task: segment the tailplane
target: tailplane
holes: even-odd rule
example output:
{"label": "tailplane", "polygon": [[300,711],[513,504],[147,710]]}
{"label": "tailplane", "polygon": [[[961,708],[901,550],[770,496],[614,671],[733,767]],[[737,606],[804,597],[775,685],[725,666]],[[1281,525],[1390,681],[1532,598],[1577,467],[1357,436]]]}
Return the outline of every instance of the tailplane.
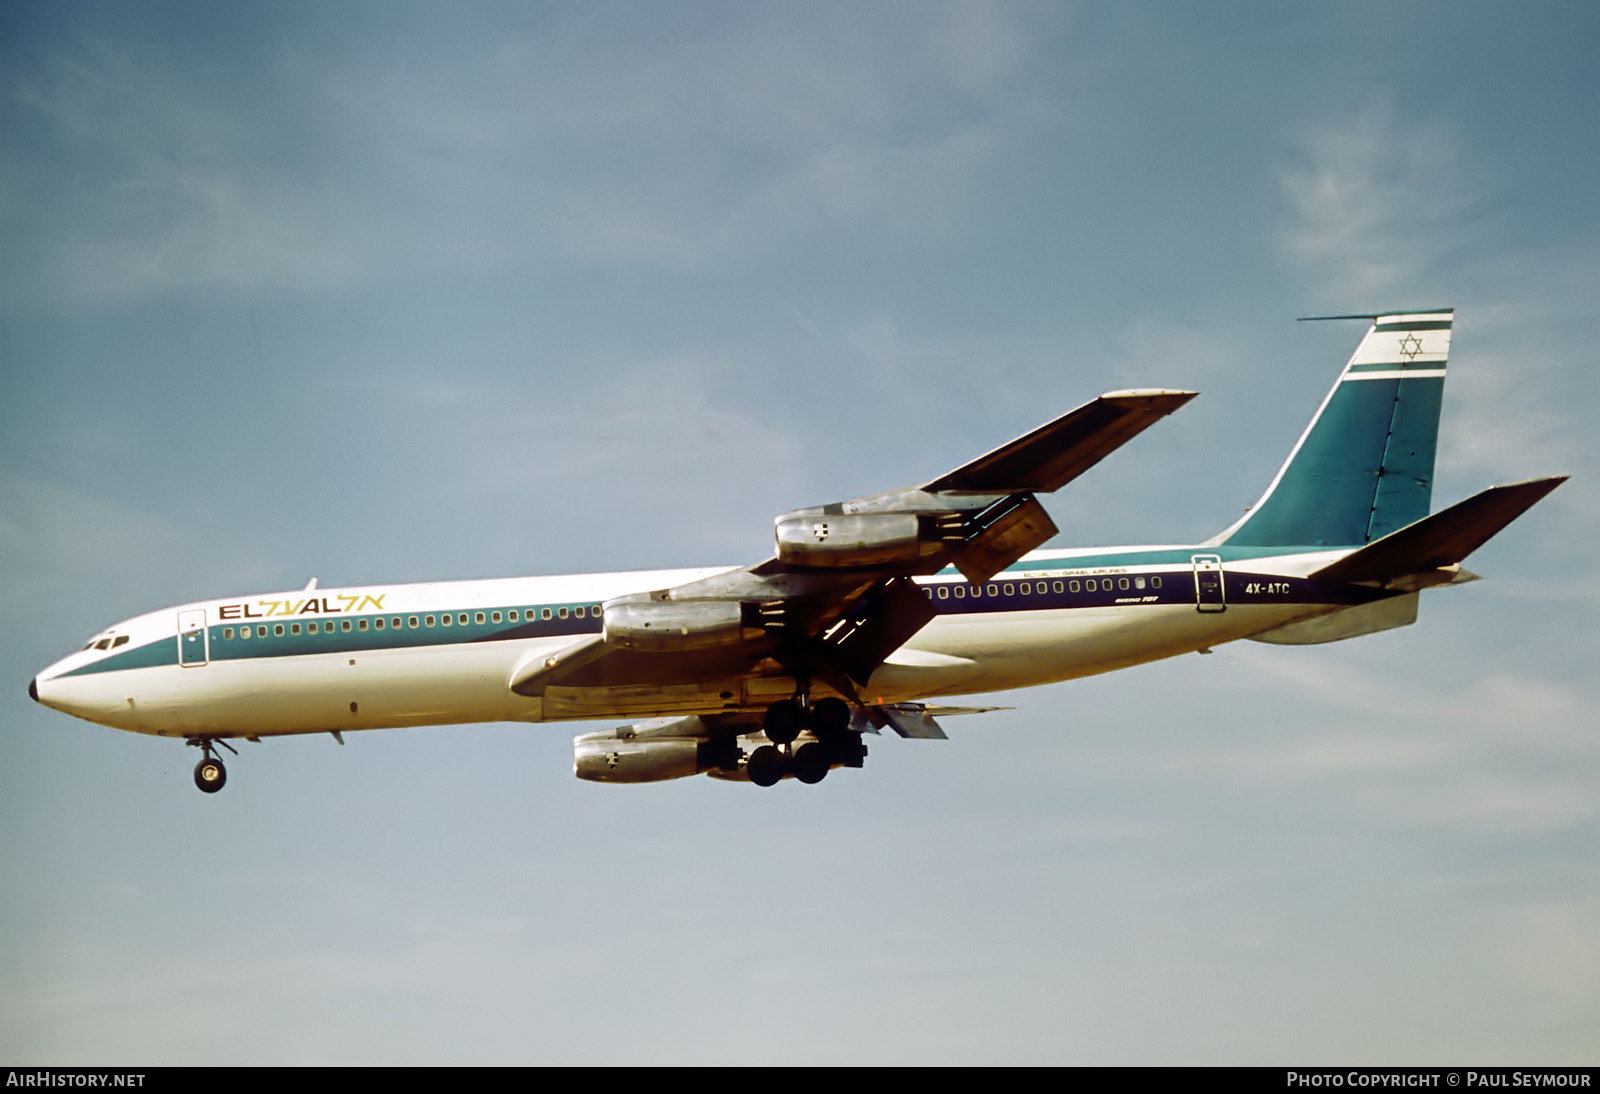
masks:
{"label": "tailplane", "polygon": [[1453,567],[1566,480],[1567,476],[1555,476],[1491,488],[1365,546],[1310,574],[1315,579],[1377,583],[1390,583]]}
{"label": "tailplane", "polygon": [[1320,317],[1370,319],[1372,324],[1318,411],[1264,495],[1239,522],[1211,541],[1215,544],[1270,547],[1289,546],[1349,547],[1365,545],[1426,517],[1429,511],[1443,386],[1452,330],[1452,308],[1417,312],[1393,312],[1381,315]]}

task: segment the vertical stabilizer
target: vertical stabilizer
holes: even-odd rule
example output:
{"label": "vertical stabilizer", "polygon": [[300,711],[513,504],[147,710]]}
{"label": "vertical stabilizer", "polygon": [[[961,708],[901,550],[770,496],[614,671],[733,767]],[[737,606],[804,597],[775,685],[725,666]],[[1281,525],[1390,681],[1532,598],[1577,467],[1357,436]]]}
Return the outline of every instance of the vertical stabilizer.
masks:
{"label": "vertical stabilizer", "polygon": [[1343,372],[1262,498],[1236,524],[1212,542],[1247,546],[1361,546],[1425,517],[1429,512],[1441,402],[1453,317],[1451,309],[1333,318],[1371,318],[1371,325]]}

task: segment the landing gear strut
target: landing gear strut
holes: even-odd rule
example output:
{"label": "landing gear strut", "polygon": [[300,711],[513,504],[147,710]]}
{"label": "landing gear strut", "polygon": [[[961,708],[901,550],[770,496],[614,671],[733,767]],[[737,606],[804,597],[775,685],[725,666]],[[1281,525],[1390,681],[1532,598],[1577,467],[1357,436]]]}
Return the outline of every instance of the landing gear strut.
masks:
{"label": "landing gear strut", "polygon": [[219,745],[237,756],[237,751],[221,739],[201,737],[189,738],[186,742],[189,746],[198,747],[203,750],[203,757],[197,764],[194,770],[194,781],[199,790],[208,793],[215,793],[221,790],[226,782],[227,775],[225,766],[213,749],[213,745]]}

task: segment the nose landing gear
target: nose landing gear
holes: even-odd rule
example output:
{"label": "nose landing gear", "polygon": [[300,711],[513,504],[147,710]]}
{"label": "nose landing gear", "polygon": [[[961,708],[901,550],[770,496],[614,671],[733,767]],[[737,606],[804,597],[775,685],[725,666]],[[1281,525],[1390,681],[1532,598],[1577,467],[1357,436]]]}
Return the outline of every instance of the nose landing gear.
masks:
{"label": "nose landing gear", "polygon": [[215,793],[221,790],[226,782],[227,775],[225,766],[213,749],[213,745],[219,745],[237,756],[237,751],[224,740],[218,738],[199,737],[187,739],[186,743],[190,746],[202,748],[203,756],[194,769],[194,780],[197,788],[206,793]]}

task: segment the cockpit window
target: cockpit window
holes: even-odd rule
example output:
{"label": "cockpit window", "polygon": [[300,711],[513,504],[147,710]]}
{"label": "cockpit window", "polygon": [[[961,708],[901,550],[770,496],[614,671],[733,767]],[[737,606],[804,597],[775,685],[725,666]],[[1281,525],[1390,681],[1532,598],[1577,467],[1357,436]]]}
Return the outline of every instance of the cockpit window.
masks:
{"label": "cockpit window", "polygon": [[109,648],[112,640],[109,638],[104,638],[94,643],[95,648],[102,651]]}
{"label": "cockpit window", "polygon": [[116,648],[126,644],[131,637],[127,635],[121,635],[116,637],[112,643],[112,648]]}

